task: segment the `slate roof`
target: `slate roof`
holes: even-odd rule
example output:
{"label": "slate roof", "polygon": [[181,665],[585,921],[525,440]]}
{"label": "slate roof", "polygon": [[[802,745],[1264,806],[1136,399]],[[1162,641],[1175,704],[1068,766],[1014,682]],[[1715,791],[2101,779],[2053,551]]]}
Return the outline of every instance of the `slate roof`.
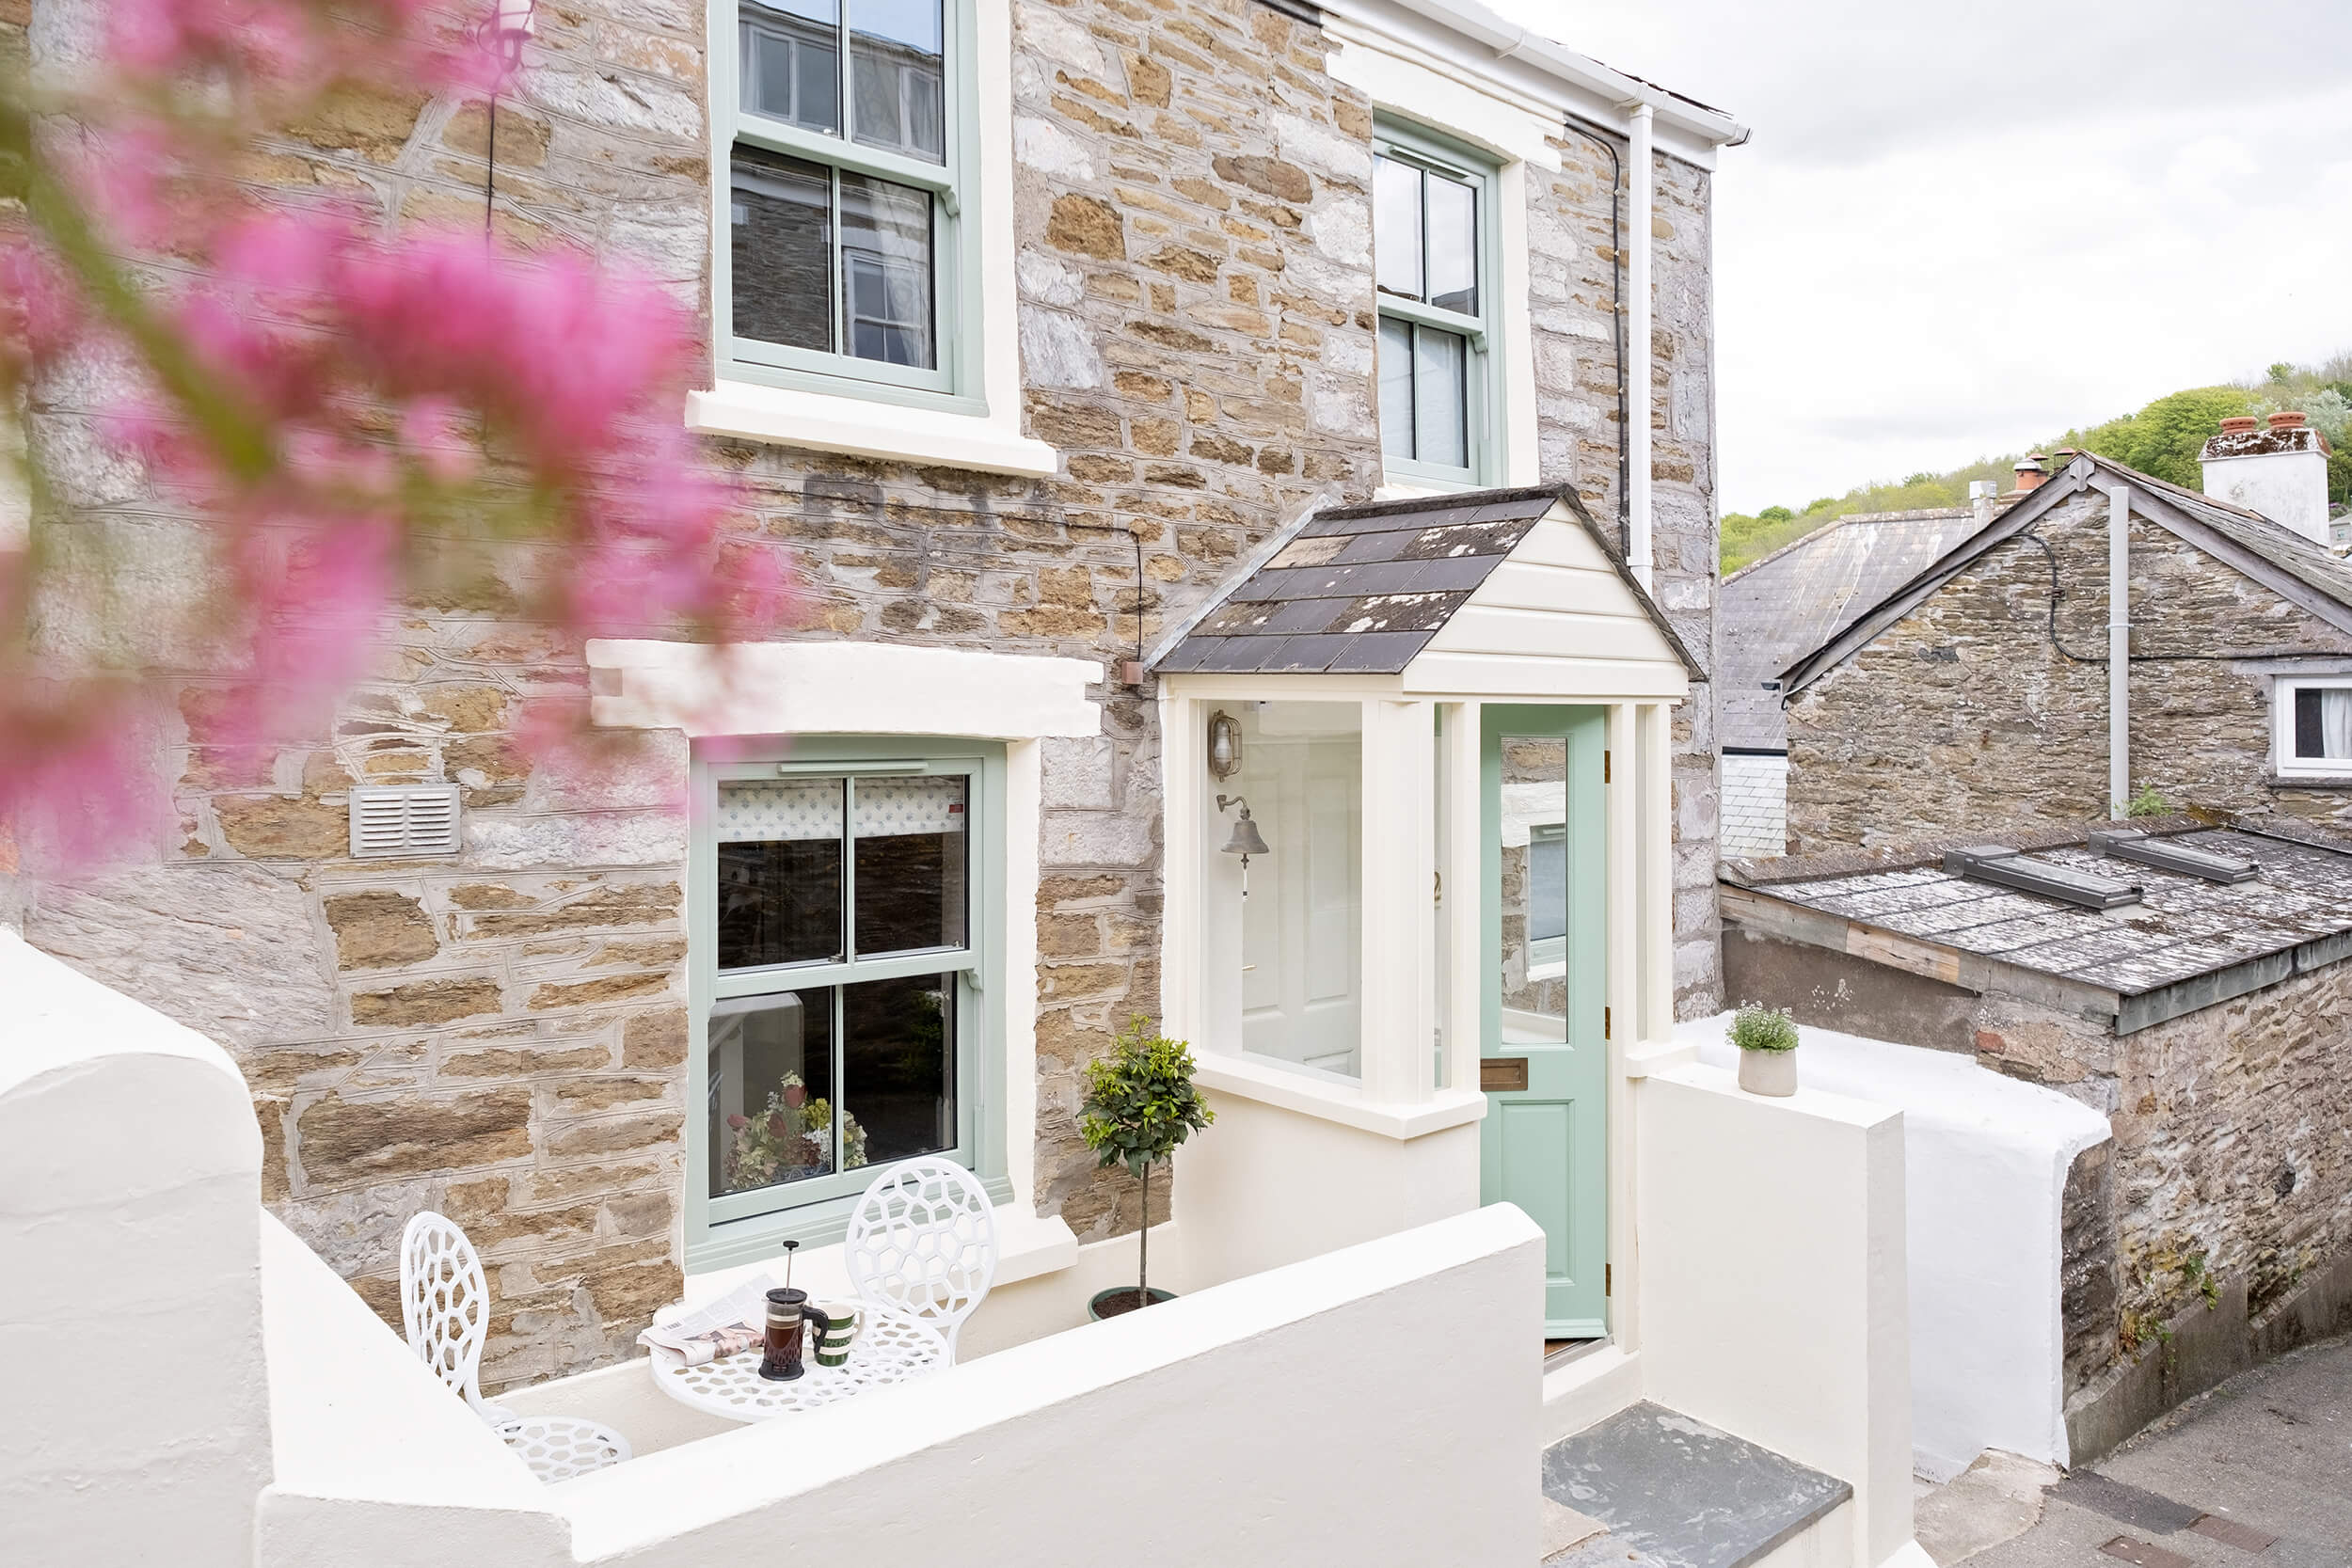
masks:
{"label": "slate roof", "polygon": [[2255,512],[2211,498],[2085,451],[2056,475],[1983,528],[1962,538],[1924,571],[1849,619],[1838,630],[1789,662],[1781,674],[1784,699],[1836,667],[1967,566],[2068,499],[2085,492],[2099,472],[2131,489],[2134,514],[2167,529],[2330,623],[2352,632],[2352,566],[2324,547]]}
{"label": "slate roof", "polygon": [[1707,677],[1569,487],[1546,486],[1450,493],[1332,509],[1313,514],[1262,562],[1244,570],[1152,663],[1160,673],[1400,673],[1544,516],[1562,505],[1597,544],[1696,681]]}
{"label": "slate roof", "polygon": [[1724,578],[1719,600],[1716,651],[1721,745],[1737,750],[1782,751],[1787,747],[1786,721],[1777,689],[1766,689],[1791,662],[1829,640],[1855,615],[1874,606],[1967,536],[1975,528],[1972,509],[1961,508],[1848,515],[1757,559]]}
{"label": "slate roof", "polygon": [[2091,852],[2084,840],[2035,849],[2025,858],[2130,881],[2145,890],[2142,902],[2105,912],[1947,872],[1939,861],[1847,873],[1808,874],[1804,862],[1754,863],[1726,872],[1727,879],[1764,895],[1935,944],[2134,997],[2352,931],[2352,845],[2306,832],[2290,837],[2242,820],[2231,827],[2165,834],[2176,842],[2257,862],[2265,874],[2253,880],[2227,885]]}

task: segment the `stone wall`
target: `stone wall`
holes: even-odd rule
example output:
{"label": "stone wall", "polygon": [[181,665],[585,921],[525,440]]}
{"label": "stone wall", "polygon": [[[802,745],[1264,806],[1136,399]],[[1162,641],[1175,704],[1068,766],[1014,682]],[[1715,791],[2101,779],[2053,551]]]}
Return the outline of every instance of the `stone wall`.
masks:
{"label": "stone wall", "polygon": [[[514,738],[524,703],[582,690],[581,659],[491,594],[405,616],[373,676],[309,744],[240,754],[213,743],[206,690],[192,684],[173,731],[175,831],[98,878],[26,894],[29,938],[228,1044],[250,1078],[268,1141],[266,1199],[310,1243],[389,1313],[400,1225],[434,1206],[467,1225],[487,1259],[495,1305],[485,1378],[492,1387],[622,1356],[650,1309],[679,1291],[686,1084],[684,745],[658,736],[597,768],[534,765]],[[741,526],[796,550],[808,635],[1121,659],[1212,592],[1250,547],[1318,496],[1364,500],[1378,483],[1367,103],[1325,75],[1322,34],[1252,0],[1012,0],[1016,235],[1025,430],[1062,451],[1065,477],[1037,482],[716,441],[711,451],[746,483]],[[590,250],[647,270],[707,315],[708,197],[701,6],[590,1],[550,12],[497,122],[496,229],[525,248]],[[1074,1128],[1082,1068],[1131,1011],[1159,1011],[1159,744],[1150,695],[1104,686],[1102,736],[1043,743],[1038,932],[1038,1119],[1036,1203],[1095,1240],[1136,1224],[1134,1183],[1099,1176]],[[1617,472],[1606,163],[1588,143],[1563,138],[1564,171],[1530,180],[1544,478],[1574,481],[1602,516],[1614,515]],[[1660,159],[1657,440],[1661,598],[1703,662],[1711,656],[1713,559],[1708,177]],[[333,105],[255,166],[257,199],[345,195],[398,224],[480,222],[488,126],[482,106],[396,94]],[[1678,980],[1685,1007],[1714,1006],[1713,774],[1705,703],[1677,719]],[[353,862],[344,853],[351,784],[447,779],[464,785],[467,849],[446,863]],[[85,440],[66,440],[68,491],[89,526],[154,515],[157,500]],[[90,411],[58,401],[39,411],[51,433],[75,432]]]}
{"label": "stone wall", "polygon": [[2070,1389],[2153,1334],[2156,1326],[2227,1286],[2241,1286],[2257,1319],[2312,1271],[2330,1266],[2352,1246],[2352,1150],[2342,1132],[2352,1119],[2352,1039],[2343,1023],[2352,1013],[2352,964],[2340,963],[2132,1034],[2117,1037],[2104,1024],[1996,994],[1980,999],[1977,1042],[1979,1064],[2064,1092],[2108,1115],[2113,1131],[2111,1173],[2085,1172],[2080,1203],[2070,1180],[2070,1227],[2108,1230],[2114,1273],[2111,1293],[2087,1261],[2099,1249],[2069,1234],[2069,1302],[2113,1303],[2100,1343],[2090,1321],[2068,1321]]}
{"label": "stone wall", "polygon": [[[2064,823],[2105,817],[2107,804],[2106,499],[2093,493],[2061,502],[2030,531],[1992,549],[1850,659],[1798,694],[1789,705],[1788,851],[1792,854],[1992,830],[2009,821]],[[2298,656],[2340,661],[2352,648],[2350,638],[2159,527],[2135,515],[2131,531],[2131,603],[2136,630],[2130,692],[2134,789],[2151,785],[2173,807],[2284,813],[2317,821],[2352,822],[2352,793],[2282,785],[2270,777],[2270,674]],[[2060,589],[2052,636],[2053,562]]]}

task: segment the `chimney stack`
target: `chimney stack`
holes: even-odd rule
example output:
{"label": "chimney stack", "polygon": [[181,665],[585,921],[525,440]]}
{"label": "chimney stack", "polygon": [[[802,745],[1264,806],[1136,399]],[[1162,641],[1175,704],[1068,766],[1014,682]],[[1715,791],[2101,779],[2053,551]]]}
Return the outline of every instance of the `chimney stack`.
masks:
{"label": "chimney stack", "polygon": [[2024,494],[2036,488],[2048,478],[2045,454],[2031,453],[2014,466],[2015,494]]}
{"label": "chimney stack", "polygon": [[1994,518],[1996,483],[1989,479],[1970,482],[1969,494],[1974,526],[1979,529],[1988,526]]}
{"label": "chimney stack", "polygon": [[2203,491],[2210,497],[2250,510],[2324,546],[2329,544],[2327,483],[2328,443],[2299,411],[2283,410],[2270,414],[2266,422],[2247,416],[2223,420],[2219,433],[2206,443],[2201,452]]}

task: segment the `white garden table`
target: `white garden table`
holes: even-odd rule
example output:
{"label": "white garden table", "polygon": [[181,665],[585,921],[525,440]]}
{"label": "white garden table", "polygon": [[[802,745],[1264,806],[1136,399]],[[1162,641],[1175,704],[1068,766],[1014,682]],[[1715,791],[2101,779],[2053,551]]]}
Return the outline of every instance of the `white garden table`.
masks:
{"label": "white garden table", "polygon": [[948,1365],[947,1342],[938,1332],[912,1314],[871,1302],[860,1302],[861,1326],[845,1365],[836,1368],[818,1365],[812,1343],[804,1356],[804,1375],[793,1381],[771,1381],[758,1376],[762,1354],[758,1347],[690,1369],[675,1353],[655,1346],[649,1357],[654,1383],[662,1393],[691,1408],[726,1419],[749,1422],[811,1410],[881,1387],[927,1376]]}

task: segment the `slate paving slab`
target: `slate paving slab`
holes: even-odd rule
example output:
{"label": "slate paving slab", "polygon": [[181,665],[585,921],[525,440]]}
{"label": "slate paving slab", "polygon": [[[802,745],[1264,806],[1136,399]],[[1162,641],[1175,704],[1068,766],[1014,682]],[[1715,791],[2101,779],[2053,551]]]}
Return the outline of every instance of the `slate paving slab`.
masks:
{"label": "slate paving slab", "polygon": [[1610,1531],[1561,1560],[1579,1568],[1633,1564],[1638,1568],[1738,1568],[1756,1560],[1852,1496],[1849,1484],[1657,1404],[1644,1401],[1555,1445],[1544,1454],[1543,1491],[1551,1500],[1597,1520]]}

